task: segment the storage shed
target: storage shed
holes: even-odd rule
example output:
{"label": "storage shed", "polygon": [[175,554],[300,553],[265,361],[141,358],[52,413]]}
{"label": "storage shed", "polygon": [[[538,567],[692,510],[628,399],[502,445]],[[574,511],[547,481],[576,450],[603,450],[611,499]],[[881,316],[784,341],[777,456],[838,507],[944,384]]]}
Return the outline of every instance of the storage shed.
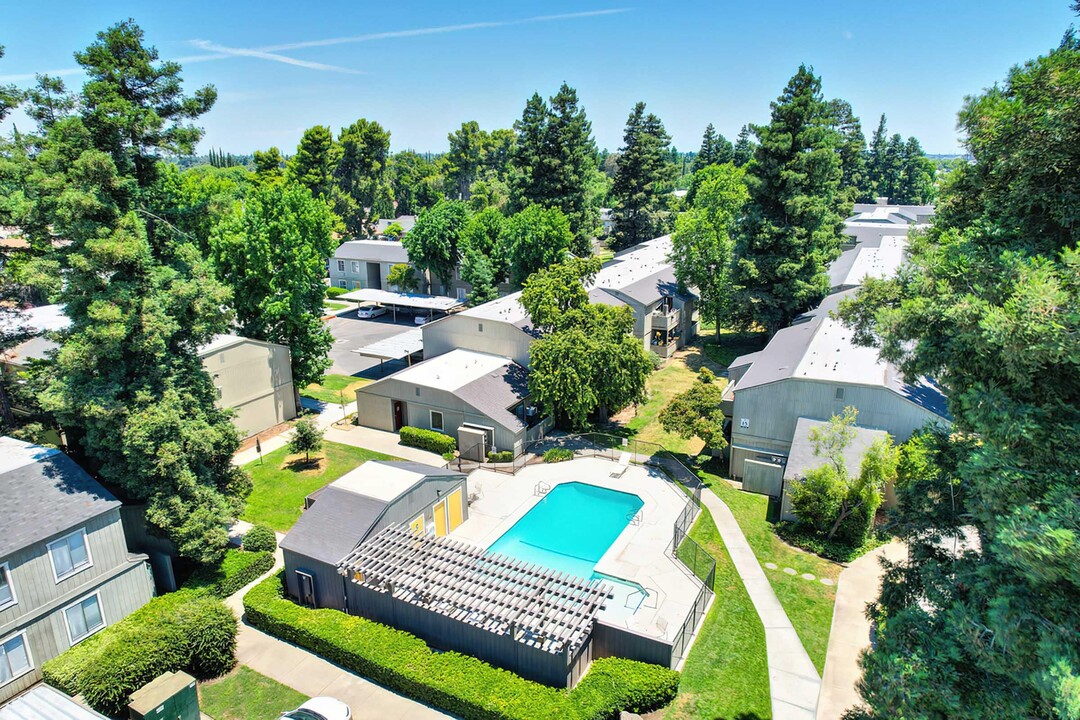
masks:
{"label": "storage shed", "polygon": [[468,518],[466,475],[455,471],[414,462],[368,461],[307,498],[303,514],[280,544],[284,558],[287,593],[303,604],[320,608],[347,609],[343,578],[338,574],[337,565],[366,539],[391,524],[401,524],[422,535],[444,536]]}

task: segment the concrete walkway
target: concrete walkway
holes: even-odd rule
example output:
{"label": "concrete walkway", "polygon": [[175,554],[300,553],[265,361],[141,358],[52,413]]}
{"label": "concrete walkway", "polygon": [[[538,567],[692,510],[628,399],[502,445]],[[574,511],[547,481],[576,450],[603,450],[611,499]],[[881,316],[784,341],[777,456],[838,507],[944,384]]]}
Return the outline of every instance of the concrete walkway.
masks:
{"label": "concrete walkway", "polygon": [[818,698],[822,683],[813,664],[805,650],[761,566],[730,509],[709,488],[702,488],[702,501],[711,514],[723,541],[764,626],[765,632],[773,720],[813,720],[817,715]]}
{"label": "concrete walkway", "polygon": [[[255,582],[226,599],[226,603],[241,619],[237,641],[237,659],[239,663],[311,697],[323,695],[334,697],[349,705],[355,718],[385,718],[389,720],[430,720],[452,718],[441,711],[403,696],[329,662],[306,650],[268,635],[248,625],[243,618],[242,598]],[[276,563],[271,573],[276,573],[283,564],[281,550],[276,551]]]}
{"label": "concrete walkway", "polygon": [[836,720],[848,709],[862,702],[855,685],[861,676],[858,660],[861,652],[870,645],[870,623],[865,616],[866,604],[878,598],[883,572],[880,562],[882,557],[894,562],[906,557],[906,545],[894,542],[876,549],[854,561],[839,575],[836,599],[817,714],[817,720]]}

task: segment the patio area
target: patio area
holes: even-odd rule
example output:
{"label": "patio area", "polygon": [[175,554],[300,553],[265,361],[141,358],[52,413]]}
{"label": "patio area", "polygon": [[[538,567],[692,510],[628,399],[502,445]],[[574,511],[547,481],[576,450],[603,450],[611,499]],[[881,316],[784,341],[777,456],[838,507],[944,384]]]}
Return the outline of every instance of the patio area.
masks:
{"label": "patio area", "polygon": [[[628,465],[602,458],[578,458],[570,461],[529,465],[513,476],[479,468],[469,475],[468,484],[470,498],[469,519],[454,531],[451,537],[487,548],[511,528],[553,489],[564,483],[584,483],[637,496],[644,503],[639,513],[621,532],[597,563],[594,572],[614,581],[615,595],[596,616],[600,622],[651,638],[671,642],[689,615],[698,597],[701,584],[671,553],[674,524],[686,510],[689,499],[657,469],[632,463]],[[588,509],[583,507],[580,522],[589,522]]]}

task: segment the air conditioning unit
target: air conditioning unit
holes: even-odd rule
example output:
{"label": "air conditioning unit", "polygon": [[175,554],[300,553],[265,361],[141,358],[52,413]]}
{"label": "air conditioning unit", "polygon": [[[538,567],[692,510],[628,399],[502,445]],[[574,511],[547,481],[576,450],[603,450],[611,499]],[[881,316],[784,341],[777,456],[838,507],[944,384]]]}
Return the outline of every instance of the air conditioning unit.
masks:
{"label": "air conditioning unit", "polygon": [[200,720],[200,711],[195,678],[183,672],[167,672],[132,694],[129,704],[129,720]]}

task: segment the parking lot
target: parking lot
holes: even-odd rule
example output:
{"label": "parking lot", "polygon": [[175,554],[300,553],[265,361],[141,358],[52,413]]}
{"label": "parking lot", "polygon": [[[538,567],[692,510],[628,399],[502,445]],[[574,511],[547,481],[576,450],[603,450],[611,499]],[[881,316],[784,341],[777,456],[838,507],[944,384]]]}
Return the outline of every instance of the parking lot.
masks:
{"label": "parking lot", "polygon": [[416,327],[411,314],[398,312],[398,322],[394,323],[391,314],[370,320],[360,320],[355,309],[330,319],[327,324],[336,341],[328,353],[334,363],[328,371],[333,374],[350,375],[362,374],[366,377],[377,378],[406,366],[403,361],[384,362],[382,375],[379,370],[379,359],[362,356],[352,351],[412,329]]}

